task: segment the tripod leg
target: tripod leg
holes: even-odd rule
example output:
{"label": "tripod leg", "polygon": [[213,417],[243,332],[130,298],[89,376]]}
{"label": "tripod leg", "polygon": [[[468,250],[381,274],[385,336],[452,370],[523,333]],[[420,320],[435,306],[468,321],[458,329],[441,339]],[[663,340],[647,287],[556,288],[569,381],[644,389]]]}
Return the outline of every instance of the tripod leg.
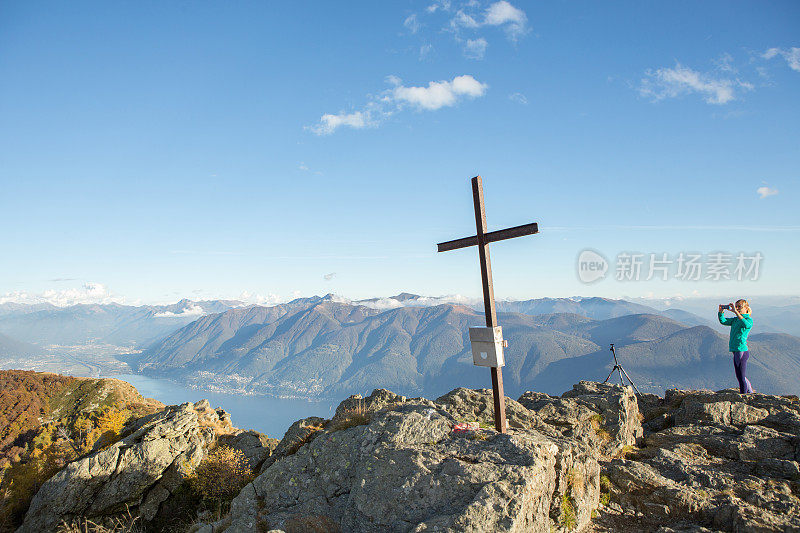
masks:
{"label": "tripod leg", "polygon": [[610,378],[613,373],[613,372],[616,368],[616,365],[611,371],[604,382],[602,383],[606,383],[608,382]]}
{"label": "tripod leg", "polygon": [[625,368],[620,367],[622,371],[623,373],[624,371],[625,376],[631,384],[631,385],[635,390],[637,394],[641,395],[640,391],[638,389],[632,380],[624,369]]}
{"label": "tripod leg", "polygon": [[622,374],[622,367],[618,365],[617,366],[616,368],[619,374],[620,380],[622,386],[625,387],[625,385]]}

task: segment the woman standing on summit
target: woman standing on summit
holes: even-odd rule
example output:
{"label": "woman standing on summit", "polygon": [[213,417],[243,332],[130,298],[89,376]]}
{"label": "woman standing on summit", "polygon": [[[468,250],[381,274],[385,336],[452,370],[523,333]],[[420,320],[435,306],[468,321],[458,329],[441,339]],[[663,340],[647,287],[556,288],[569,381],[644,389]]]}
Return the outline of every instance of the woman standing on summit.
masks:
{"label": "woman standing on summit", "polygon": [[[754,391],[749,381],[746,377],[746,366],[749,355],[747,344],[747,338],[753,324],[753,320],[750,316],[751,310],[747,300],[741,299],[734,304],[719,305],[718,316],[719,322],[723,325],[731,327],[729,345],[729,349],[733,355],[733,359],[736,376],[739,383],[740,393],[752,393]],[[736,317],[727,318],[723,316],[725,309],[735,312]]]}

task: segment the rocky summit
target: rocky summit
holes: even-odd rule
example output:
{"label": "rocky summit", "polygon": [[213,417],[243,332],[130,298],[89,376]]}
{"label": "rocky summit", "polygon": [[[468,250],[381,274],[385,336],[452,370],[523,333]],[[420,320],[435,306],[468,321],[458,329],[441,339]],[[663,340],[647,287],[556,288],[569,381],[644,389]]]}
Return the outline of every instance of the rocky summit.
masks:
{"label": "rocky summit", "polygon": [[800,404],[797,397],[703,391],[668,390],[664,396],[634,394],[631,388],[582,381],[560,397],[530,391],[506,404],[509,431],[503,435],[493,429],[492,391],[458,388],[435,400],[408,398],[380,388],[365,398],[354,395],[340,404],[332,420],[311,417],[294,423],[280,442],[249,432],[234,431],[223,412],[210,409],[206,402],[172,407],[137,422],[119,443],[70,464],[43,485],[32,504],[20,531],[44,531],[75,516],[106,518],[129,506],[149,531],[154,517],[168,507],[180,480],[215,443],[224,442],[241,450],[255,473],[222,515],[199,517],[187,530],[197,533],[236,532],[440,532],[697,531],[800,532]]}

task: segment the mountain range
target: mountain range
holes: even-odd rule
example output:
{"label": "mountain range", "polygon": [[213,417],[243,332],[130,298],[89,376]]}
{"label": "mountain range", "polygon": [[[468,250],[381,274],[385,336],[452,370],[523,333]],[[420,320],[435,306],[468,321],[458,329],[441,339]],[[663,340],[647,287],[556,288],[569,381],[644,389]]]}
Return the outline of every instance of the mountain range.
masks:
{"label": "mountain range", "polygon": [[174,304],[163,305],[130,306],[113,303],[109,304],[83,304],[64,307],[58,307],[48,304],[25,305],[10,303],[0,304],[0,332],[18,341],[41,345],[57,344],[62,345],[73,345],[91,343],[104,343],[122,346],[140,347],[148,345],[204,315],[221,312],[242,304],[236,301],[217,300],[207,301],[192,301],[185,299]]}
{"label": "mountain range", "polygon": [[[436,395],[458,386],[486,387],[488,373],[473,366],[467,327],[484,324],[483,314],[463,305],[443,304],[430,307],[403,306],[388,311],[340,301],[330,297],[294,301],[281,306],[233,309],[195,321],[147,349],[133,363],[140,372],[172,378],[195,384],[245,392],[310,397],[337,397],[385,386],[409,395]],[[596,319],[574,313],[525,314],[499,313],[499,320],[510,343],[504,375],[506,391],[511,397],[529,389],[558,394],[578,379],[603,380],[612,366],[608,345],[614,341],[624,366],[642,391],[654,392],[673,387],[722,389],[736,383],[725,336],[705,325],[691,326],[658,314],[640,313]],[[763,392],[800,393],[797,377],[800,366],[800,339],[786,334],[753,334],[749,378]]]}
{"label": "mountain range", "polygon": [[[24,360],[32,368],[99,375],[128,365],[135,371],[225,391],[307,397],[340,397],[385,386],[406,394],[434,396],[458,386],[487,387],[486,371],[472,366],[467,327],[484,324],[479,302],[448,303],[446,299],[403,293],[393,297],[351,301],[332,295],[303,298],[275,306],[244,306],[241,302],[220,300],[196,302],[186,300],[164,306],[86,305],[69,306],[0,304],[0,363],[17,369]],[[512,396],[531,389],[558,395],[578,379],[604,380],[612,366],[607,344],[614,342],[623,365],[643,391],[660,392],[669,387],[722,388],[735,384],[726,339],[727,329],[718,324],[713,313],[709,319],[678,308],[661,311],[643,304],[603,298],[544,298],[524,301],[498,301],[499,319],[510,342],[504,374],[506,390]],[[764,317],[790,322],[791,311],[760,309],[751,339],[749,374],[756,388],[767,392],[798,392],[800,338],[776,332]]]}

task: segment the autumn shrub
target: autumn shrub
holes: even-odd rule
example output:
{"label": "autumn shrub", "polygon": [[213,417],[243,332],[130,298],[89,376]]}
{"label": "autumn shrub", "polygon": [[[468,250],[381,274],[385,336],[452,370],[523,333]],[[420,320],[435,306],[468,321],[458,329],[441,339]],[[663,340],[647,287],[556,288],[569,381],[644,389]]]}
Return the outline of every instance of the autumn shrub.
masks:
{"label": "autumn shrub", "polygon": [[118,410],[120,409],[111,408],[100,413],[97,417],[94,428],[88,434],[86,440],[86,447],[95,450],[103,448],[111,445],[118,441],[125,425],[131,419],[131,412],[126,409]]}
{"label": "autumn shrub", "polygon": [[236,496],[243,487],[253,479],[253,474],[246,457],[241,451],[225,446],[218,446],[207,455],[195,469],[189,480],[193,491],[205,500],[219,508],[228,503]]}

